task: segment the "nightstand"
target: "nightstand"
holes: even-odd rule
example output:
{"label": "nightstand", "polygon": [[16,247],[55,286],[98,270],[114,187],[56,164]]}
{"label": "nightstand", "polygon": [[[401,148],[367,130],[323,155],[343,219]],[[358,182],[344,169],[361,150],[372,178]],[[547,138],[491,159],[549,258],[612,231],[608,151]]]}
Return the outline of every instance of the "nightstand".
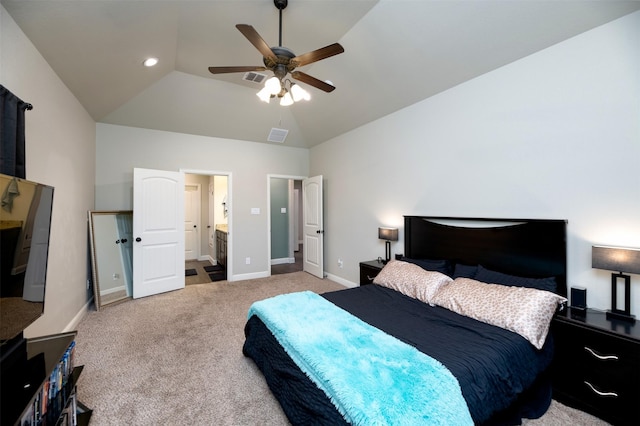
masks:
{"label": "nightstand", "polygon": [[568,308],[565,312],[558,314],[554,319],[551,327],[555,344],[555,354],[553,366],[553,391],[554,399],[597,416],[616,425],[637,425],[640,418],[638,407],[640,400],[640,324],[617,320],[607,320],[605,312],[589,309],[582,312]]}
{"label": "nightstand", "polygon": [[360,268],[360,285],[372,284],[373,280],[385,265],[382,262],[377,260],[370,261],[360,262],[359,266]]}

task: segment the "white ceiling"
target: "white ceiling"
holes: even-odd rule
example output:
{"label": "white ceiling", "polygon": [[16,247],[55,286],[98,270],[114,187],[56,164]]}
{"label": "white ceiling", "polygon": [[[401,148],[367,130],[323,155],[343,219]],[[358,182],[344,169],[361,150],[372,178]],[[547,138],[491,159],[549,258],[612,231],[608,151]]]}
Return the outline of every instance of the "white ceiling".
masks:
{"label": "white ceiling", "polygon": [[[283,13],[283,44],[299,55],[339,41],[346,52],[300,69],[322,80],[329,80],[338,88],[329,94],[306,85],[313,99],[286,107],[260,102],[255,95],[261,86],[243,81],[241,73],[214,76],[207,71],[208,66],[262,65],[262,56],[234,26],[239,23],[251,24],[270,46],[278,46],[278,11],[271,0],[1,0],[2,4],[71,91],[97,122],[267,143],[268,134],[273,127],[289,129],[286,146],[310,147],[468,80],[639,9],[640,1],[582,0],[291,0]],[[160,64],[147,69],[140,64],[148,56],[159,57]]]}

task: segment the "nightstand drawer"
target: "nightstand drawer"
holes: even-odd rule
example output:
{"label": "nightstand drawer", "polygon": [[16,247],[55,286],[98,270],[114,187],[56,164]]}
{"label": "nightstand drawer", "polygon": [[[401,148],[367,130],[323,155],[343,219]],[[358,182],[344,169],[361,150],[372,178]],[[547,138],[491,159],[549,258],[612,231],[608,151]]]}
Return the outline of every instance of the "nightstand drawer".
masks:
{"label": "nightstand drawer", "polygon": [[640,399],[640,391],[631,387],[626,387],[613,389],[598,383],[597,380],[584,380],[582,381],[576,381],[571,388],[571,397],[580,402],[580,407],[585,407],[590,412],[614,424],[628,425],[637,424],[637,406]]}
{"label": "nightstand drawer", "polygon": [[555,345],[554,372],[554,398],[580,409],[587,411],[614,424],[632,424],[637,422],[640,393],[640,341],[632,339],[600,329],[578,321],[568,321],[564,319],[554,319],[552,329]]}
{"label": "nightstand drawer", "polygon": [[383,263],[376,260],[371,261],[363,262],[360,263],[360,285],[371,284],[374,279],[384,266]]}
{"label": "nightstand drawer", "polygon": [[604,334],[590,330],[571,328],[572,335],[568,343],[570,352],[575,354],[576,371],[581,369],[581,373],[593,378],[599,378],[610,383],[628,382],[629,379],[638,373],[638,365],[640,365],[640,358],[639,345]]}

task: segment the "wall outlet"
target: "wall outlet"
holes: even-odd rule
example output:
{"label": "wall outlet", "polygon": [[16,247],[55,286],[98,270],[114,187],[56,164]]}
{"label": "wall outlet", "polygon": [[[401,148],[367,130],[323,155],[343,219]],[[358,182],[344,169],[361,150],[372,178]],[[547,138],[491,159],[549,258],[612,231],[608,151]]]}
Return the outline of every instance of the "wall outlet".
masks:
{"label": "wall outlet", "polygon": [[342,259],[338,259],[337,263],[338,263],[339,268],[343,268],[343,261]]}
{"label": "wall outlet", "polygon": [[252,264],[251,263],[251,259],[250,257],[246,257],[245,261],[246,265]]}

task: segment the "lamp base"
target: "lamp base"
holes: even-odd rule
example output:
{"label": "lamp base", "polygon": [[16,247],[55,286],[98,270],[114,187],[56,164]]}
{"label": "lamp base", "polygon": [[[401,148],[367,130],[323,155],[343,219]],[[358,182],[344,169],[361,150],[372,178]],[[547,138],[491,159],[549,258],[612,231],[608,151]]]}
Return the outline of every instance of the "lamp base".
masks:
{"label": "lamp base", "polygon": [[387,240],[385,246],[385,260],[383,263],[385,264],[389,262],[391,257],[391,245],[389,240]]}
{"label": "lamp base", "polygon": [[622,312],[618,312],[610,310],[606,310],[606,318],[610,320],[613,319],[625,321],[635,323],[636,320],[634,315],[627,315],[626,313]]}

